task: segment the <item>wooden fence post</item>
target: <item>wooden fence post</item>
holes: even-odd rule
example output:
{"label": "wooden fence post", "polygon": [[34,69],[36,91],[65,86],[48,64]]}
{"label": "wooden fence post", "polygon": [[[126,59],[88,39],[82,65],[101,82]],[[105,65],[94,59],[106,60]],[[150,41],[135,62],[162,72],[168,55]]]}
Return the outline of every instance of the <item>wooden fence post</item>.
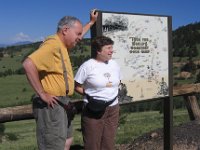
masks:
{"label": "wooden fence post", "polygon": [[200,111],[196,96],[192,95],[193,96],[189,95],[185,95],[183,96],[186,103],[186,105],[190,119],[191,120],[200,120]]}

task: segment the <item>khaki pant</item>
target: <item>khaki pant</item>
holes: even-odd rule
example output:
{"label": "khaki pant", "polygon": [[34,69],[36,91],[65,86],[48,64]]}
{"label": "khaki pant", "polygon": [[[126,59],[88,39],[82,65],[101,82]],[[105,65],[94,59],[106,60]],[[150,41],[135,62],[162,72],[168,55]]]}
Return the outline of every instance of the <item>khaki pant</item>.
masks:
{"label": "khaki pant", "polygon": [[111,107],[110,106],[106,108],[106,110],[102,117],[97,119],[96,117],[91,114],[91,112],[87,111],[87,108],[85,107],[83,108],[82,117],[81,121],[83,138],[84,144],[84,149],[87,150],[114,150],[115,142],[115,137],[118,125],[119,117],[119,104],[116,105]]}
{"label": "khaki pant", "polygon": [[[39,150],[64,150],[65,142],[67,138],[72,136],[72,126],[68,127],[68,120],[66,112],[63,107],[59,105],[55,105],[54,108],[50,107],[48,108],[46,103],[42,101],[39,97],[38,97],[33,100],[33,110],[34,116],[36,120],[36,133],[38,146]],[[69,102],[69,98],[67,97],[58,97],[60,101],[67,104]]]}

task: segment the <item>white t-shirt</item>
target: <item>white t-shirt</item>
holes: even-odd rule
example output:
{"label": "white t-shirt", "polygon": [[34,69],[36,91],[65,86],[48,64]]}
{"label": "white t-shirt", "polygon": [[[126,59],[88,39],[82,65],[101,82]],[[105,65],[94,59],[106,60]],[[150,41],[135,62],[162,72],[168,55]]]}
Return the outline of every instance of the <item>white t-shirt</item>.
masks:
{"label": "white t-shirt", "polygon": [[[109,60],[108,63],[101,62],[97,61],[94,59],[89,59],[89,60],[83,63],[78,70],[75,76],[75,81],[78,83],[83,85],[84,87],[85,93],[91,96],[95,99],[99,100],[110,101],[115,98],[118,94],[118,88],[121,78],[120,72],[120,68],[118,64],[113,60]],[[116,98],[116,99],[110,106],[116,105],[118,102],[118,98]],[[87,102],[88,102],[85,96],[84,101]]]}

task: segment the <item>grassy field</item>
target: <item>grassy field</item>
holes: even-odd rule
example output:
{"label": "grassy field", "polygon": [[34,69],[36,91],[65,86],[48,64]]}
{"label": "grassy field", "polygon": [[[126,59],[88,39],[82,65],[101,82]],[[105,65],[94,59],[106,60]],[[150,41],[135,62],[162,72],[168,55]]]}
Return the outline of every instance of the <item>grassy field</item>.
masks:
{"label": "grassy field", "polygon": [[27,121],[22,121],[12,122],[6,123],[4,124],[5,128],[4,134],[2,138],[2,142],[0,145],[0,149],[3,150],[36,150],[37,148],[35,134],[35,121],[33,120],[25,120]]}
{"label": "grassy field", "polygon": [[[118,128],[116,140],[116,144],[125,144],[130,142],[135,138],[145,133],[158,128],[162,128],[163,126],[163,114],[161,114],[157,111],[149,111],[151,112],[130,113],[122,114],[121,116],[120,123]],[[2,139],[2,141],[0,144],[0,149],[3,150],[37,150],[36,140],[35,135],[35,121],[33,120],[23,120],[25,121],[6,122],[8,123],[1,124],[5,129]],[[77,115],[74,120],[73,122],[74,128],[74,145],[83,145],[82,136],[80,130],[80,115]],[[174,113],[174,125],[178,125],[189,121],[189,118],[186,110],[175,110]]]}
{"label": "grassy field", "polygon": [[28,82],[25,75],[11,75],[13,76],[1,77],[0,80],[0,86],[1,84],[0,93],[1,96],[0,101],[0,107],[4,107],[20,105],[27,104],[31,102],[31,97],[33,94],[34,93],[32,89],[28,83]]}
{"label": "grassy field", "polygon": [[18,51],[14,52],[12,56],[10,55],[4,57],[0,59],[0,71],[2,71],[2,72],[6,70],[10,69],[14,71],[17,69],[19,69],[21,67],[21,63],[23,59],[32,49],[33,48],[24,48]]}

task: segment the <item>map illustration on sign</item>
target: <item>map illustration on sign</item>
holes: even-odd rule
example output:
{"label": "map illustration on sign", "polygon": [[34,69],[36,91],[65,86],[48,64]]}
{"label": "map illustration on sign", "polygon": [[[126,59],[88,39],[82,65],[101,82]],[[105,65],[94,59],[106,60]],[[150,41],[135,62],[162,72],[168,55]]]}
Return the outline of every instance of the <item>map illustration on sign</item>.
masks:
{"label": "map illustration on sign", "polygon": [[126,14],[102,12],[101,21],[101,29],[102,35],[110,37],[114,42],[114,48],[113,58],[120,66],[122,74],[122,82],[119,88],[120,89],[119,93],[120,101],[124,101],[131,102],[164,97],[169,96],[169,59],[168,18],[164,16],[158,16]]}

